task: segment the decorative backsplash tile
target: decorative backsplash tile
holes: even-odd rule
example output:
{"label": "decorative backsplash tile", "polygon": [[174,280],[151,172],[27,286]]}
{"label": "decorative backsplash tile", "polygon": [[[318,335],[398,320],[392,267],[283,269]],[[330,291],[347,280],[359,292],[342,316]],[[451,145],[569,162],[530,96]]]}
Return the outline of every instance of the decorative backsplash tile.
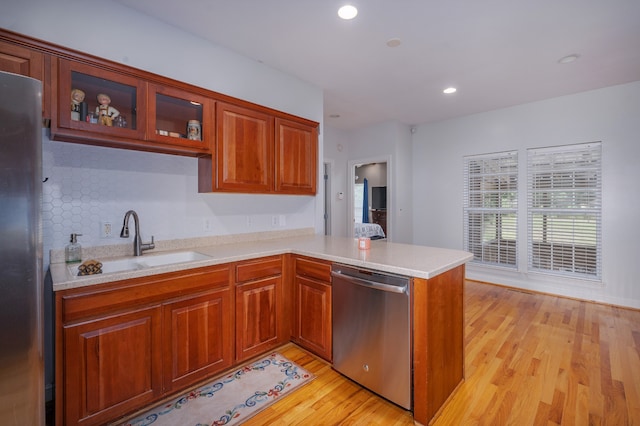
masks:
{"label": "decorative backsplash tile", "polygon": [[[140,219],[140,231],[144,242],[149,241],[153,235],[156,241],[314,227],[315,197],[238,194],[199,194],[197,188],[197,159],[193,158],[52,141],[44,134],[43,139],[43,177],[47,178],[43,185],[42,215],[43,219],[44,265],[48,265],[48,250],[63,248],[69,241],[70,233],[79,233],[78,242],[84,246],[101,246],[127,243],[119,235],[126,211],[135,209]],[[111,238],[102,238],[100,231],[102,222],[112,223]],[[286,217],[285,224],[273,225],[273,215]],[[132,241],[134,224],[132,218],[129,223],[131,235],[128,241]]]}

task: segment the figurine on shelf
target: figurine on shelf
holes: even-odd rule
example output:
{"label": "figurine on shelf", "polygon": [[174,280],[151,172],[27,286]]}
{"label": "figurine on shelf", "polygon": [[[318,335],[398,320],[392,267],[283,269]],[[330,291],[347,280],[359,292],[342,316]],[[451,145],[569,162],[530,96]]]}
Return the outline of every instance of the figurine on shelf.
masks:
{"label": "figurine on shelf", "polygon": [[72,89],[71,94],[71,120],[77,121],[81,120],[81,106],[84,102],[83,103],[85,96],[85,92],[79,89]]}
{"label": "figurine on shelf", "polygon": [[102,93],[97,95],[97,100],[99,104],[96,108],[96,112],[99,117],[99,124],[108,126],[112,126],[114,118],[118,117],[120,114],[118,110],[110,106],[111,98],[107,95]]}
{"label": "figurine on shelf", "polygon": [[201,126],[199,121],[197,120],[190,120],[188,121],[187,130],[187,138],[191,140],[201,140]]}

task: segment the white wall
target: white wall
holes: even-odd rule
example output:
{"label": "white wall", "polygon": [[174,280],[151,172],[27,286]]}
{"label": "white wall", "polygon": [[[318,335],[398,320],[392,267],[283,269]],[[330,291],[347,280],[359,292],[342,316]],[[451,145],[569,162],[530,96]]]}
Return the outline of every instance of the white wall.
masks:
{"label": "white wall", "polygon": [[[327,141],[335,137],[341,140],[347,140],[346,156],[348,161],[366,163],[373,159],[379,159],[390,158],[387,165],[388,175],[388,208],[390,220],[388,226],[390,241],[401,243],[412,243],[412,200],[411,135],[410,127],[396,122],[388,122],[355,131],[344,131],[332,130],[329,136],[324,136]],[[345,176],[345,185],[348,189],[348,182],[349,170]],[[349,213],[345,213],[346,218]],[[350,227],[352,222],[348,222]]]}
{"label": "white wall", "polygon": [[[275,230],[314,227],[322,233],[322,197],[225,194],[197,194],[197,161],[190,158],[103,148],[49,141],[46,135],[43,142],[44,156],[44,174],[50,179],[44,186],[44,212],[43,235],[46,254],[50,248],[62,248],[71,232],[84,233],[79,240],[85,246],[123,243],[119,237],[108,240],[99,238],[100,221],[111,221],[118,234],[125,211],[133,209],[140,213],[144,238],[169,239],[273,230],[270,215],[285,215],[286,225]],[[2,5],[0,24],[3,28],[162,75],[313,120],[322,122],[323,92],[316,87],[143,15],[112,1],[80,0],[26,0]],[[212,224],[211,231],[204,231],[205,218]],[[318,193],[322,195],[322,179],[318,179]],[[322,134],[319,139],[320,153],[323,145]]]}
{"label": "white wall", "polygon": [[463,178],[463,156],[509,150],[518,150],[520,167],[519,181],[522,188],[526,183],[526,149],[530,148],[596,141],[603,141],[603,281],[601,285],[588,282],[553,279],[537,274],[526,274],[526,198],[519,198],[520,273],[502,273],[495,269],[467,267],[468,277],[513,286],[620,305],[640,307],[640,287],[637,282],[640,275],[640,231],[637,225],[637,216],[640,209],[640,142],[640,82],[637,82],[543,101],[418,127],[413,139],[414,215],[415,219],[414,242],[418,244],[461,249],[463,245]]}
{"label": "white wall", "polygon": [[[323,151],[324,161],[331,164],[330,194],[331,200],[331,235],[335,236],[348,237],[348,230],[347,225],[352,223],[348,217],[348,190],[347,179],[348,173],[347,168],[349,144],[349,133],[341,130],[325,126],[324,129],[324,149]],[[342,198],[338,197],[341,192]]]}
{"label": "white wall", "polygon": [[[43,184],[43,233],[51,247],[64,247],[71,232],[82,233],[78,241],[87,246],[124,243],[119,234],[125,212],[131,208],[140,215],[141,231],[146,242],[154,234],[156,241],[191,237],[313,227],[315,219],[313,197],[237,194],[198,194],[197,159],[52,141],[45,138],[43,145],[43,175],[49,179]],[[100,222],[110,222],[113,226],[113,237],[109,239],[99,238]],[[273,227],[271,221],[273,215],[285,215],[286,227]],[[210,230],[205,229],[205,221],[209,222]]]}

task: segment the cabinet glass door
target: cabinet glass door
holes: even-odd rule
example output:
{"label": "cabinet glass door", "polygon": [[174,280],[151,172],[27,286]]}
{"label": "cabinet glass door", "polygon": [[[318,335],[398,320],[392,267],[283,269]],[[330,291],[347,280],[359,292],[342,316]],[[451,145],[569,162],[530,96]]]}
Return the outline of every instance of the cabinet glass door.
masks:
{"label": "cabinet glass door", "polygon": [[212,139],[213,123],[213,101],[200,95],[184,91],[173,87],[161,86],[149,84],[149,102],[150,116],[148,132],[148,139],[161,143],[191,147],[203,152],[209,152]]}
{"label": "cabinet glass door", "polygon": [[140,114],[144,109],[144,84],[134,77],[66,60],[60,60],[58,116],[59,127],[97,133],[118,138],[144,139],[144,112]]}
{"label": "cabinet glass door", "polygon": [[[136,87],[134,87],[76,72],[72,72],[72,107],[71,119],[99,125],[123,128],[129,128],[135,130],[137,126],[136,117],[137,113],[136,102],[137,98]],[[74,98],[79,90],[83,91],[85,108],[75,108]]]}

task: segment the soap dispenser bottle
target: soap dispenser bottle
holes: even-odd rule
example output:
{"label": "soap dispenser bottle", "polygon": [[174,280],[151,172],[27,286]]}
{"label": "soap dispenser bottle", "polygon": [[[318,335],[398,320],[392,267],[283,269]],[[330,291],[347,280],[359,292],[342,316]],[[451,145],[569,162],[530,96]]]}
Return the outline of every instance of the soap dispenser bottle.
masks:
{"label": "soap dispenser bottle", "polygon": [[81,245],[77,241],[77,237],[83,235],[81,234],[72,233],[70,236],[70,243],[65,248],[65,257],[66,263],[77,263],[81,261]]}

